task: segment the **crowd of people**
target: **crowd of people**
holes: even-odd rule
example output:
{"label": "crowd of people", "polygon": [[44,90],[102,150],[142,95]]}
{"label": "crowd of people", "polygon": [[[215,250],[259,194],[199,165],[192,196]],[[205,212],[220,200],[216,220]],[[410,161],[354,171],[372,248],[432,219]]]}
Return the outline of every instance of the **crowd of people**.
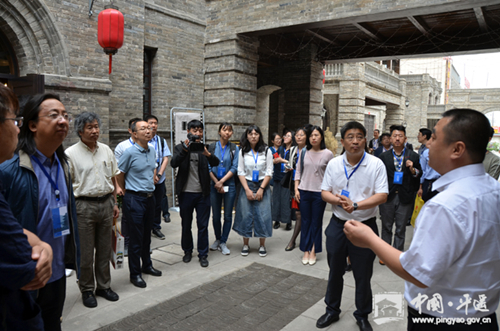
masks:
{"label": "crowd of people", "polygon": [[[472,267],[478,255],[475,244],[489,257],[482,265],[487,270],[493,269],[484,284],[491,293],[490,308],[496,309],[500,292],[498,285],[500,250],[494,251],[500,231],[498,216],[481,209],[482,189],[489,184],[488,203],[499,203],[499,183],[482,176],[486,172],[499,179],[500,159],[485,150],[484,133],[478,134],[480,143],[471,141],[464,122],[473,120],[479,123],[468,130],[486,130],[490,141],[493,134],[483,115],[471,110],[450,111],[432,130],[421,128],[417,138],[420,144],[417,152],[408,144],[405,126],[393,125],[387,133],[374,132],[374,139],[368,141],[365,127],[359,122],[348,122],[340,130],[342,153],[335,158],[336,150],[327,149],[324,129],[310,124],[272,136],[268,145],[259,126],[249,125],[238,142],[232,139],[234,131],[231,123],[223,122],[218,127],[219,140],[208,145],[203,144],[204,126],[198,119],[187,123],[188,137],[170,150],[165,140],[157,134],[158,118],[153,115],[129,120],[129,138],[118,144],[114,151],[100,142],[101,118],[94,112],[82,112],[73,119],[57,95],[48,93],[31,97],[20,112],[17,99],[9,88],[0,85],[0,209],[1,214],[0,243],[2,251],[0,255],[0,325],[6,329],[41,330],[60,330],[66,290],[66,268],[75,270],[84,306],[91,308],[98,306],[96,295],[113,302],[119,300],[119,295],[111,289],[110,262],[112,228],[120,214],[118,199],[123,196],[121,228],[124,236],[131,284],[140,288],[147,287],[143,274],[159,277],[163,272],[153,267],[151,256],[151,236],[162,240],[161,219],[170,222],[165,186],[165,173],[168,162],[177,172],[175,183],[181,218],[183,262],[190,263],[195,248],[192,231],[193,215],[196,210],[198,260],[201,267],[209,267],[208,254],[210,250],[229,255],[232,249],[227,243],[232,230],[242,238],[240,255],[248,256],[257,244],[251,238],[259,238],[257,254],[267,256],[266,240],[283,225],[285,231],[294,229],[285,251],[295,250],[298,235],[303,265],[314,266],[323,248],[323,218],[327,203],[332,208],[331,219],[325,231],[329,277],[325,297],[326,313],[318,319],[316,326],[321,329],[339,320],[344,273],[352,270],[355,281],[355,320],[361,331],[372,330],[368,317],[372,310],[371,279],[375,257],[408,282],[407,300],[421,288],[439,290],[450,287],[441,278],[445,278],[458,289],[467,281],[443,276],[448,268],[459,274],[462,268]],[[405,253],[405,231],[417,195],[426,201],[411,245]],[[62,145],[72,120],[80,141],[65,150]],[[461,219],[461,211],[476,225],[454,226],[453,218]],[[478,177],[454,185],[452,180],[468,176],[463,167]],[[449,233],[464,241],[453,245],[454,255],[449,258],[446,247],[455,239]],[[443,229],[431,223],[435,212],[443,219]],[[424,316],[414,304],[410,303],[409,312],[416,316]],[[209,239],[210,212],[215,240],[210,246]],[[380,238],[376,220],[380,208],[382,226]],[[475,224],[486,216],[491,225]],[[429,234],[438,227],[441,239]],[[477,214],[459,204],[466,201]],[[461,192],[455,192],[447,186],[459,185]],[[432,258],[434,246],[442,255]],[[476,286],[473,293],[479,293],[484,287]],[[491,313],[474,315],[496,318]],[[488,245],[481,236],[491,239]],[[484,161],[484,169],[476,165]]]}

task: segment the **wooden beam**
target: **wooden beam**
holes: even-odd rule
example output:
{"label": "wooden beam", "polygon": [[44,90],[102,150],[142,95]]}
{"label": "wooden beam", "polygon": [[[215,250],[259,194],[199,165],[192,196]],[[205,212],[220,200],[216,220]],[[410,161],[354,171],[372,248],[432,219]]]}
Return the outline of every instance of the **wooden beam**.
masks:
{"label": "wooden beam", "polygon": [[408,16],[407,18],[424,36],[428,36],[429,35],[428,28],[424,21],[422,19],[411,16]]}
{"label": "wooden beam", "polygon": [[379,42],[382,42],[381,38],[379,38],[376,34],[376,32],[373,32],[363,26],[359,23],[353,23],[354,26],[363,32],[371,38]]}
{"label": "wooden beam", "polygon": [[488,31],[488,27],[481,7],[478,7],[474,8],[475,15],[478,22],[480,28],[482,32],[486,32]]}
{"label": "wooden beam", "polygon": [[321,35],[310,30],[306,29],[305,32],[314,36],[317,37],[317,38],[329,43],[330,44],[336,45],[338,46],[339,44]]}

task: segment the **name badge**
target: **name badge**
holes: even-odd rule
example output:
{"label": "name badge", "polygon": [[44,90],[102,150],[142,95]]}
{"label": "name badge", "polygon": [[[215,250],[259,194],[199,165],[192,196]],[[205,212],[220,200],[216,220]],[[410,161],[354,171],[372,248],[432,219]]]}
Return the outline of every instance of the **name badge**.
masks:
{"label": "name badge", "polygon": [[403,172],[395,172],[394,174],[394,178],[393,183],[396,184],[402,184],[403,182]]}
{"label": "name badge", "polygon": [[224,177],[226,173],[226,168],[224,167],[219,166],[217,171],[217,175],[218,179],[220,179]]}
{"label": "name badge", "polygon": [[62,207],[53,208],[52,210],[53,228],[53,232],[54,238],[56,238],[67,235],[70,233],[69,225],[69,221],[67,209],[67,206],[60,206]]}
{"label": "name badge", "polygon": [[293,173],[293,178],[295,178],[296,171],[294,168]]}
{"label": "name badge", "polygon": [[283,172],[284,174],[285,170],[285,164],[283,163],[281,163],[281,172]]}
{"label": "name badge", "polygon": [[259,182],[259,170],[253,170],[252,175],[252,181],[255,182]]}
{"label": "name badge", "polygon": [[342,190],[341,194],[342,196],[346,196],[348,199],[350,192],[346,190]]}

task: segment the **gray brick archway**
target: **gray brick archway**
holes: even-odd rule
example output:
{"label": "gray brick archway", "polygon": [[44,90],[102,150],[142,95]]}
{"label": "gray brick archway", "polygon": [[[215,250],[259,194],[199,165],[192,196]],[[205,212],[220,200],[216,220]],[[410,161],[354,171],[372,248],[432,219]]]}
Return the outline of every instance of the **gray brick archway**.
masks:
{"label": "gray brick archway", "polygon": [[11,43],[16,55],[19,65],[21,77],[27,74],[40,74],[40,73],[69,76],[70,72],[69,67],[69,58],[67,50],[62,40],[61,34],[54,22],[54,20],[47,7],[41,0],[5,0],[0,3],[0,29],[7,37]]}

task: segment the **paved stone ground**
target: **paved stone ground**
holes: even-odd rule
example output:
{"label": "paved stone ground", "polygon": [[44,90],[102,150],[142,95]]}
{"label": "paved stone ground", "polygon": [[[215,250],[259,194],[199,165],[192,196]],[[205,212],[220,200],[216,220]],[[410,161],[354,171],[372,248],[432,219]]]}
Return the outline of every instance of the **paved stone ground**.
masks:
{"label": "paved stone ground", "polygon": [[220,278],[210,283],[202,285],[186,293],[140,312],[99,330],[105,331],[118,330],[178,330],[229,331],[280,330],[323,297],[327,281],[316,278],[256,263],[247,267]]}
{"label": "paved stone ground", "polygon": [[[164,272],[161,277],[143,276],[147,284],[147,288],[142,289],[134,287],[129,280],[127,258],[124,262],[124,269],[111,271],[111,288],[121,296],[118,302],[110,302],[97,296],[98,307],[92,309],[84,307],[74,274],[67,279],[67,292],[63,315],[63,331],[89,331],[112,325],[125,318],[152,307],[159,307],[164,302],[170,301],[201,286],[212,283],[242,270],[255,263],[275,268],[280,272],[288,272],[313,277],[324,282],[328,279],[328,267],[326,259],[326,252],[318,253],[315,266],[303,266],[301,260],[303,253],[297,248],[290,252],[284,251],[293,231],[285,231],[283,224],[279,230],[273,230],[273,237],[266,239],[267,256],[263,258],[258,255],[258,239],[254,238],[250,239],[251,253],[246,257],[241,256],[242,239],[231,230],[227,244],[232,253],[226,256],[218,252],[209,252],[208,260],[210,264],[208,268],[201,268],[194,255],[191,263],[182,263],[183,254],[180,244],[181,223],[178,213],[171,212],[172,223],[162,223],[162,230],[166,236],[165,240],[152,239],[153,252],[152,256],[154,267]],[[329,331],[339,330],[344,331],[359,330],[352,314],[355,310],[354,299],[355,286],[352,271],[345,274],[340,320],[324,330]],[[327,285],[318,285],[318,291],[323,293],[314,304],[303,305],[302,313],[296,313],[296,317],[280,330],[293,331],[316,330],[315,325],[317,320],[325,311],[323,296]],[[404,291],[404,282],[386,267],[379,265],[377,258],[374,263],[374,272],[371,283],[374,296],[392,292],[401,295]],[[369,315],[369,319],[375,331],[397,331],[406,330],[406,312],[404,318],[379,325],[374,313]],[[407,227],[405,249],[409,247],[413,234],[413,227]],[[323,229],[328,225],[331,212],[327,206],[323,224]],[[186,331],[197,328],[201,325],[185,327],[179,322],[180,330]],[[210,244],[215,240],[211,223],[209,228]],[[196,225],[193,223],[193,235],[196,244]],[[252,330],[268,331],[261,326]],[[123,326],[120,330],[128,330],[134,327]],[[149,320],[143,324],[150,330]],[[211,309],[205,309],[202,313],[209,313]],[[178,313],[184,313],[186,307]],[[241,331],[235,328],[230,331]],[[380,230],[380,220],[377,221]]]}

